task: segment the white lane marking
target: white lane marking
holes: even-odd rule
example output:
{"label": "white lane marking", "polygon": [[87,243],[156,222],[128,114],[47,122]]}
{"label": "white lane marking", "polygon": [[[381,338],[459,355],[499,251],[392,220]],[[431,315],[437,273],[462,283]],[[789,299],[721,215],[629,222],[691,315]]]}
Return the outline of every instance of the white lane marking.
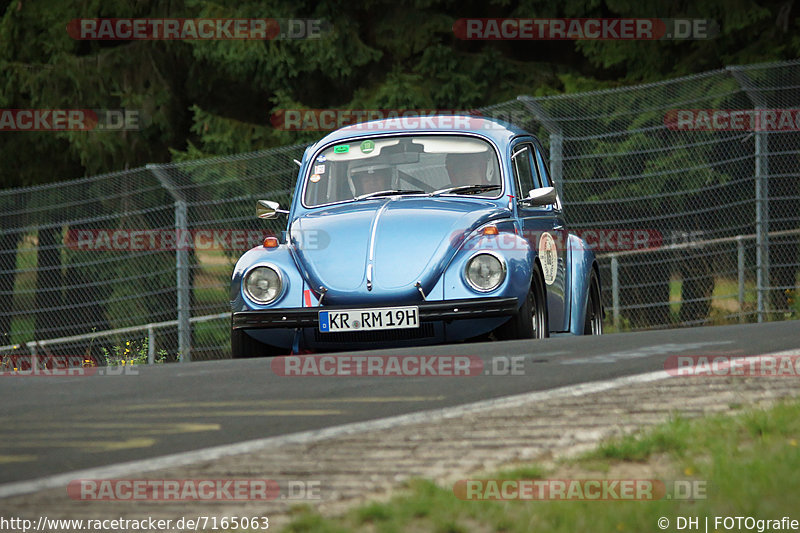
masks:
{"label": "white lane marking", "polygon": [[[671,378],[670,374],[663,370],[595,382],[567,386],[545,391],[532,392],[456,406],[400,415],[381,419],[353,423],[327,428],[212,447],[153,458],[75,471],[0,485],[0,499],[32,493],[47,489],[64,488],[74,479],[103,479],[123,477],[161,469],[178,467],[288,445],[304,444],[347,435],[457,417],[466,414],[500,408],[512,408],[531,403],[558,398],[577,397],[631,385],[646,383]],[[797,349],[762,355],[770,356],[798,354]]]}
{"label": "white lane marking", "polygon": [[614,363],[619,360],[623,360],[641,358],[657,355],[671,355],[677,352],[685,352],[691,350],[697,350],[708,346],[734,344],[734,341],[714,341],[710,342],[682,343],[670,343],[643,347],[635,349],[615,352],[582,358],[568,359],[563,359],[558,362],[565,365],[577,364],[599,364]]}

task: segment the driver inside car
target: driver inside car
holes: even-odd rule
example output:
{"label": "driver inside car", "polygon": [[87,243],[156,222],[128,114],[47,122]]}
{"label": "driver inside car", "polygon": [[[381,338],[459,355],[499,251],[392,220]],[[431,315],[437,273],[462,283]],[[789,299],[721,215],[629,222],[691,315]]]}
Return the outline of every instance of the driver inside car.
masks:
{"label": "driver inside car", "polygon": [[389,190],[391,189],[391,180],[392,176],[391,167],[374,165],[372,166],[355,168],[350,176],[354,187],[356,196]]}
{"label": "driver inside car", "polygon": [[481,153],[449,153],[446,157],[445,162],[445,166],[453,187],[471,185],[485,185],[490,183],[486,176],[488,160],[485,154]]}

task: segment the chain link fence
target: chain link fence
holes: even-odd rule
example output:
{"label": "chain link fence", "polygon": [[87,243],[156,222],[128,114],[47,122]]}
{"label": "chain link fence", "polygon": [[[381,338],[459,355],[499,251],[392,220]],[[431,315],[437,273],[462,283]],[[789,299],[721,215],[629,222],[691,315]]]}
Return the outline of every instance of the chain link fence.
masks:
{"label": "chain link fence", "polygon": [[[588,235],[605,235],[607,243],[598,242],[605,305],[611,329],[624,330],[797,318],[799,314],[794,294],[798,286],[798,240],[800,236],[800,125],[796,122],[800,103],[800,60],[729,68],[657,83],[578,94],[539,98],[524,97],[483,110],[489,115],[510,117],[549,143],[552,172],[560,186],[571,230]],[[637,246],[618,238],[625,233],[647,235],[647,245]]]}
{"label": "chain link fence", "polygon": [[[607,327],[613,331],[798,318],[800,307],[794,297],[798,285],[800,224],[800,118],[788,126],[779,111],[800,109],[800,61],[733,67],[658,83],[577,94],[537,98],[525,97],[479,110],[484,115],[504,118],[538,135],[550,151],[550,166],[564,203],[570,228],[586,238],[600,259]],[[34,352],[57,355],[91,354],[96,357],[202,360],[229,357],[229,282],[233,264],[243,251],[260,243],[267,232],[280,234],[282,223],[254,218],[255,199],[267,198],[289,205],[303,147],[298,145],[234,156],[146,167],[54,184],[0,191],[0,355]],[[733,124],[731,110],[747,110],[750,127]]]}

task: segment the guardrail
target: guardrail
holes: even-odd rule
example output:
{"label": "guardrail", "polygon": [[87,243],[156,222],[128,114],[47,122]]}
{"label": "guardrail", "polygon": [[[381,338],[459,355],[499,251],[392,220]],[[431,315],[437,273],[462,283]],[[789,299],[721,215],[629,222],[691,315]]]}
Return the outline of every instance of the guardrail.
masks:
{"label": "guardrail", "polygon": [[[745,251],[744,242],[748,240],[755,240],[760,236],[756,234],[735,236],[678,243],[656,248],[647,248],[600,254],[596,257],[610,260],[613,325],[618,328],[620,324],[620,298],[619,257],[639,255],[656,252],[675,251],[690,249],[735,242],[737,247],[737,277],[738,285],[739,321],[743,323],[746,313],[742,311],[745,299]],[[756,313],[758,322],[762,322],[767,311],[766,304],[767,298],[758,296]],[[756,290],[759,296],[774,288],[769,286],[762,277],[758,275]],[[768,238],[796,235],[800,235],[800,230],[791,230],[775,231],[767,233]]]}
{"label": "guardrail", "polygon": [[[147,331],[148,343],[148,364],[154,364],[156,349],[156,340],[155,331],[162,328],[179,326],[180,320],[172,320],[160,322],[101,331],[78,335],[51,339],[30,341],[15,345],[0,346],[0,355],[9,352],[17,352],[22,347],[31,355],[40,355],[39,351],[46,351],[47,345],[62,344],[105,337],[110,337],[118,335],[142,331]],[[231,313],[224,313],[194,317],[187,319],[190,324],[231,318]],[[182,363],[191,360],[181,358]]]}

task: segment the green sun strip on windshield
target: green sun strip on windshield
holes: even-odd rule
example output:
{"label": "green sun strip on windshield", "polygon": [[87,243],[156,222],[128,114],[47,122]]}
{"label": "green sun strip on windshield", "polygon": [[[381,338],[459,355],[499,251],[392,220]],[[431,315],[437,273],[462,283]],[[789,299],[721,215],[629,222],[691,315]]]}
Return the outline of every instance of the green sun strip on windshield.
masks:
{"label": "green sun strip on windshield", "polygon": [[334,147],[334,153],[340,154],[341,153],[348,153],[349,151],[349,145],[338,145]]}

